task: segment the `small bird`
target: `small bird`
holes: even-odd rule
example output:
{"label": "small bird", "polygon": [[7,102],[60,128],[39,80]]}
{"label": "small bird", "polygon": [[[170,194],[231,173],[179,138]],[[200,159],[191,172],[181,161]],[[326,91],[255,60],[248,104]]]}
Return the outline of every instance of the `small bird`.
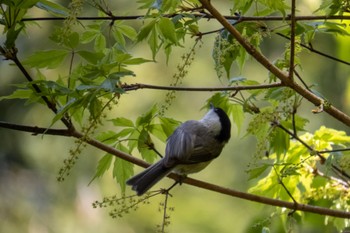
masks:
{"label": "small bird", "polygon": [[126,184],[132,186],[132,190],[136,191],[137,195],[141,196],[160,180],[171,172],[174,172],[182,176],[189,174],[198,172],[205,168],[211,161],[219,156],[224,146],[230,138],[231,123],[226,113],[220,108],[216,108],[211,104],[209,110],[203,118],[197,121],[195,120],[190,120],[185,122],[175,129],[173,133],[167,140],[165,155],[163,158],[140,173],[127,180]]}

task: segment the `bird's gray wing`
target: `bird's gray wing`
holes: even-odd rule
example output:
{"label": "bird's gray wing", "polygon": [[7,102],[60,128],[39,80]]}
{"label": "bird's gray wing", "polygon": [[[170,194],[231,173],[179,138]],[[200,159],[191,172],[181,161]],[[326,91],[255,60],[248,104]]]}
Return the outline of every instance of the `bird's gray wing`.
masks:
{"label": "bird's gray wing", "polygon": [[[207,162],[214,159],[219,156],[222,150],[222,146],[221,145],[218,149],[214,144],[209,144],[213,146],[204,145],[200,143],[195,145],[194,150],[193,150],[191,155],[186,162],[187,163],[194,163]],[[216,143],[218,142],[214,142],[212,143]]]}
{"label": "bird's gray wing", "polygon": [[212,160],[220,154],[221,150],[218,153],[215,148],[214,143],[216,143],[214,138],[208,131],[207,127],[201,123],[197,121],[187,121],[177,128],[174,132],[168,139],[166,149],[166,155],[164,158],[164,165],[169,167],[178,164],[190,164],[204,162]]}

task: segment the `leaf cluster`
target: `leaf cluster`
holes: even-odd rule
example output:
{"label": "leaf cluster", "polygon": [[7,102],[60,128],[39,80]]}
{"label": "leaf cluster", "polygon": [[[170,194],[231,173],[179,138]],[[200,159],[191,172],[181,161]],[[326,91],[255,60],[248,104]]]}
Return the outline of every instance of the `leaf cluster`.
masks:
{"label": "leaf cluster", "polygon": [[[341,179],[335,179],[331,177],[337,177],[332,170],[332,164],[341,164],[341,161],[348,159],[348,152],[341,153],[339,152],[331,152],[322,154],[326,157],[326,162],[322,163],[318,157],[301,143],[297,141],[291,141],[287,151],[281,155],[274,153],[260,160],[259,165],[248,170],[251,180],[255,180],[255,184],[250,190],[250,192],[284,200],[291,200],[299,203],[318,204],[333,209],[348,209],[350,204],[348,200],[349,193],[348,190],[348,183],[344,183]],[[345,148],[349,147],[350,137],[345,134],[345,132],[322,127],[313,134],[306,133],[299,137],[316,151],[330,151],[335,148]],[[339,229],[344,229],[346,222],[341,222],[336,219],[328,219],[328,224],[335,225]],[[304,219],[308,214],[298,213]],[[321,219],[319,219],[319,224],[323,224]],[[284,210],[279,210],[283,213]]]}

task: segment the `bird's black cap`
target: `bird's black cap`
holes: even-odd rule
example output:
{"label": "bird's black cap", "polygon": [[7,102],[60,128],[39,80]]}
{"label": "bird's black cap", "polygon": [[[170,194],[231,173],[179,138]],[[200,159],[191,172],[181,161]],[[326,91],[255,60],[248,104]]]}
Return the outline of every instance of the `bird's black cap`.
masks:
{"label": "bird's black cap", "polygon": [[225,111],[220,108],[217,108],[213,107],[214,111],[216,112],[219,117],[221,124],[222,127],[220,133],[216,138],[218,140],[222,142],[227,142],[230,138],[231,127],[231,123],[229,118]]}

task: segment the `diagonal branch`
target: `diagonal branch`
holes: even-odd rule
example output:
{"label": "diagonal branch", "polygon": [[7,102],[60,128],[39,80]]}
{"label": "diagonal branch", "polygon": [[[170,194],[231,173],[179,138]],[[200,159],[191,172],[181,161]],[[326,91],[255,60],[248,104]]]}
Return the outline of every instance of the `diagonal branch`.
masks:
{"label": "diagonal branch", "polygon": [[302,96],[310,102],[317,106],[322,106],[325,111],[336,119],[348,126],[350,126],[350,116],[349,116],[335,107],[328,103],[325,106],[325,102],[327,102],[308,90],[304,88],[289,78],[288,74],[287,74],[281,70],[273,64],[261,53],[241,35],[237,29],[233,27],[227,19],[211,4],[209,0],[199,0],[205,9],[209,11],[224,27],[228,31],[231,33],[231,34],[252,57],[253,57],[262,65],[273,74],[282,81],[282,83],[289,87],[293,89]]}
{"label": "diagonal branch", "polygon": [[[186,184],[225,195],[259,203],[274,206],[287,208],[296,211],[301,211],[342,218],[350,218],[350,212],[325,208],[321,207],[304,204],[289,202],[265,197],[243,192],[210,183],[186,177],[182,182]],[[52,130],[44,128],[27,126],[2,122],[0,122],[0,127],[8,128],[27,132],[31,132],[36,135],[41,132],[45,132],[46,135],[52,134],[53,135],[68,136],[77,138],[84,141],[89,144],[110,154],[142,167],[148,167],[150,164],[142,160],[102,143],[95,139],[89,138],[80,132],[75,130],[62,130],[66,133],[59,134],[56,130]],[[175,180],[179,180],[179,176],[173,173],[167,176]]]}
{"label": "diagonal branch", "polygon": [[[3,56],[7,59],[13,61],[15,64],[19,69],[27,80],[28,82],[32,82],[34,80],[31,76],[20,61],[17,56],[17,50],[16,48],[8,49],[0,46],[0,51]],[[56,114],[58,113],[58,110],[56,105],[53,101],[49,100],[46,96],[42,95],[41,98],[45,103],[50,110]],[[67,115],[65,115],[60,119],[63,123],[68,129],[73,128],[74,128],[72,123],[70,119]],[[43,92],[42,91],[38,85],[34,84],[32,84],[32,86],[35,92],[39,94]]]}

